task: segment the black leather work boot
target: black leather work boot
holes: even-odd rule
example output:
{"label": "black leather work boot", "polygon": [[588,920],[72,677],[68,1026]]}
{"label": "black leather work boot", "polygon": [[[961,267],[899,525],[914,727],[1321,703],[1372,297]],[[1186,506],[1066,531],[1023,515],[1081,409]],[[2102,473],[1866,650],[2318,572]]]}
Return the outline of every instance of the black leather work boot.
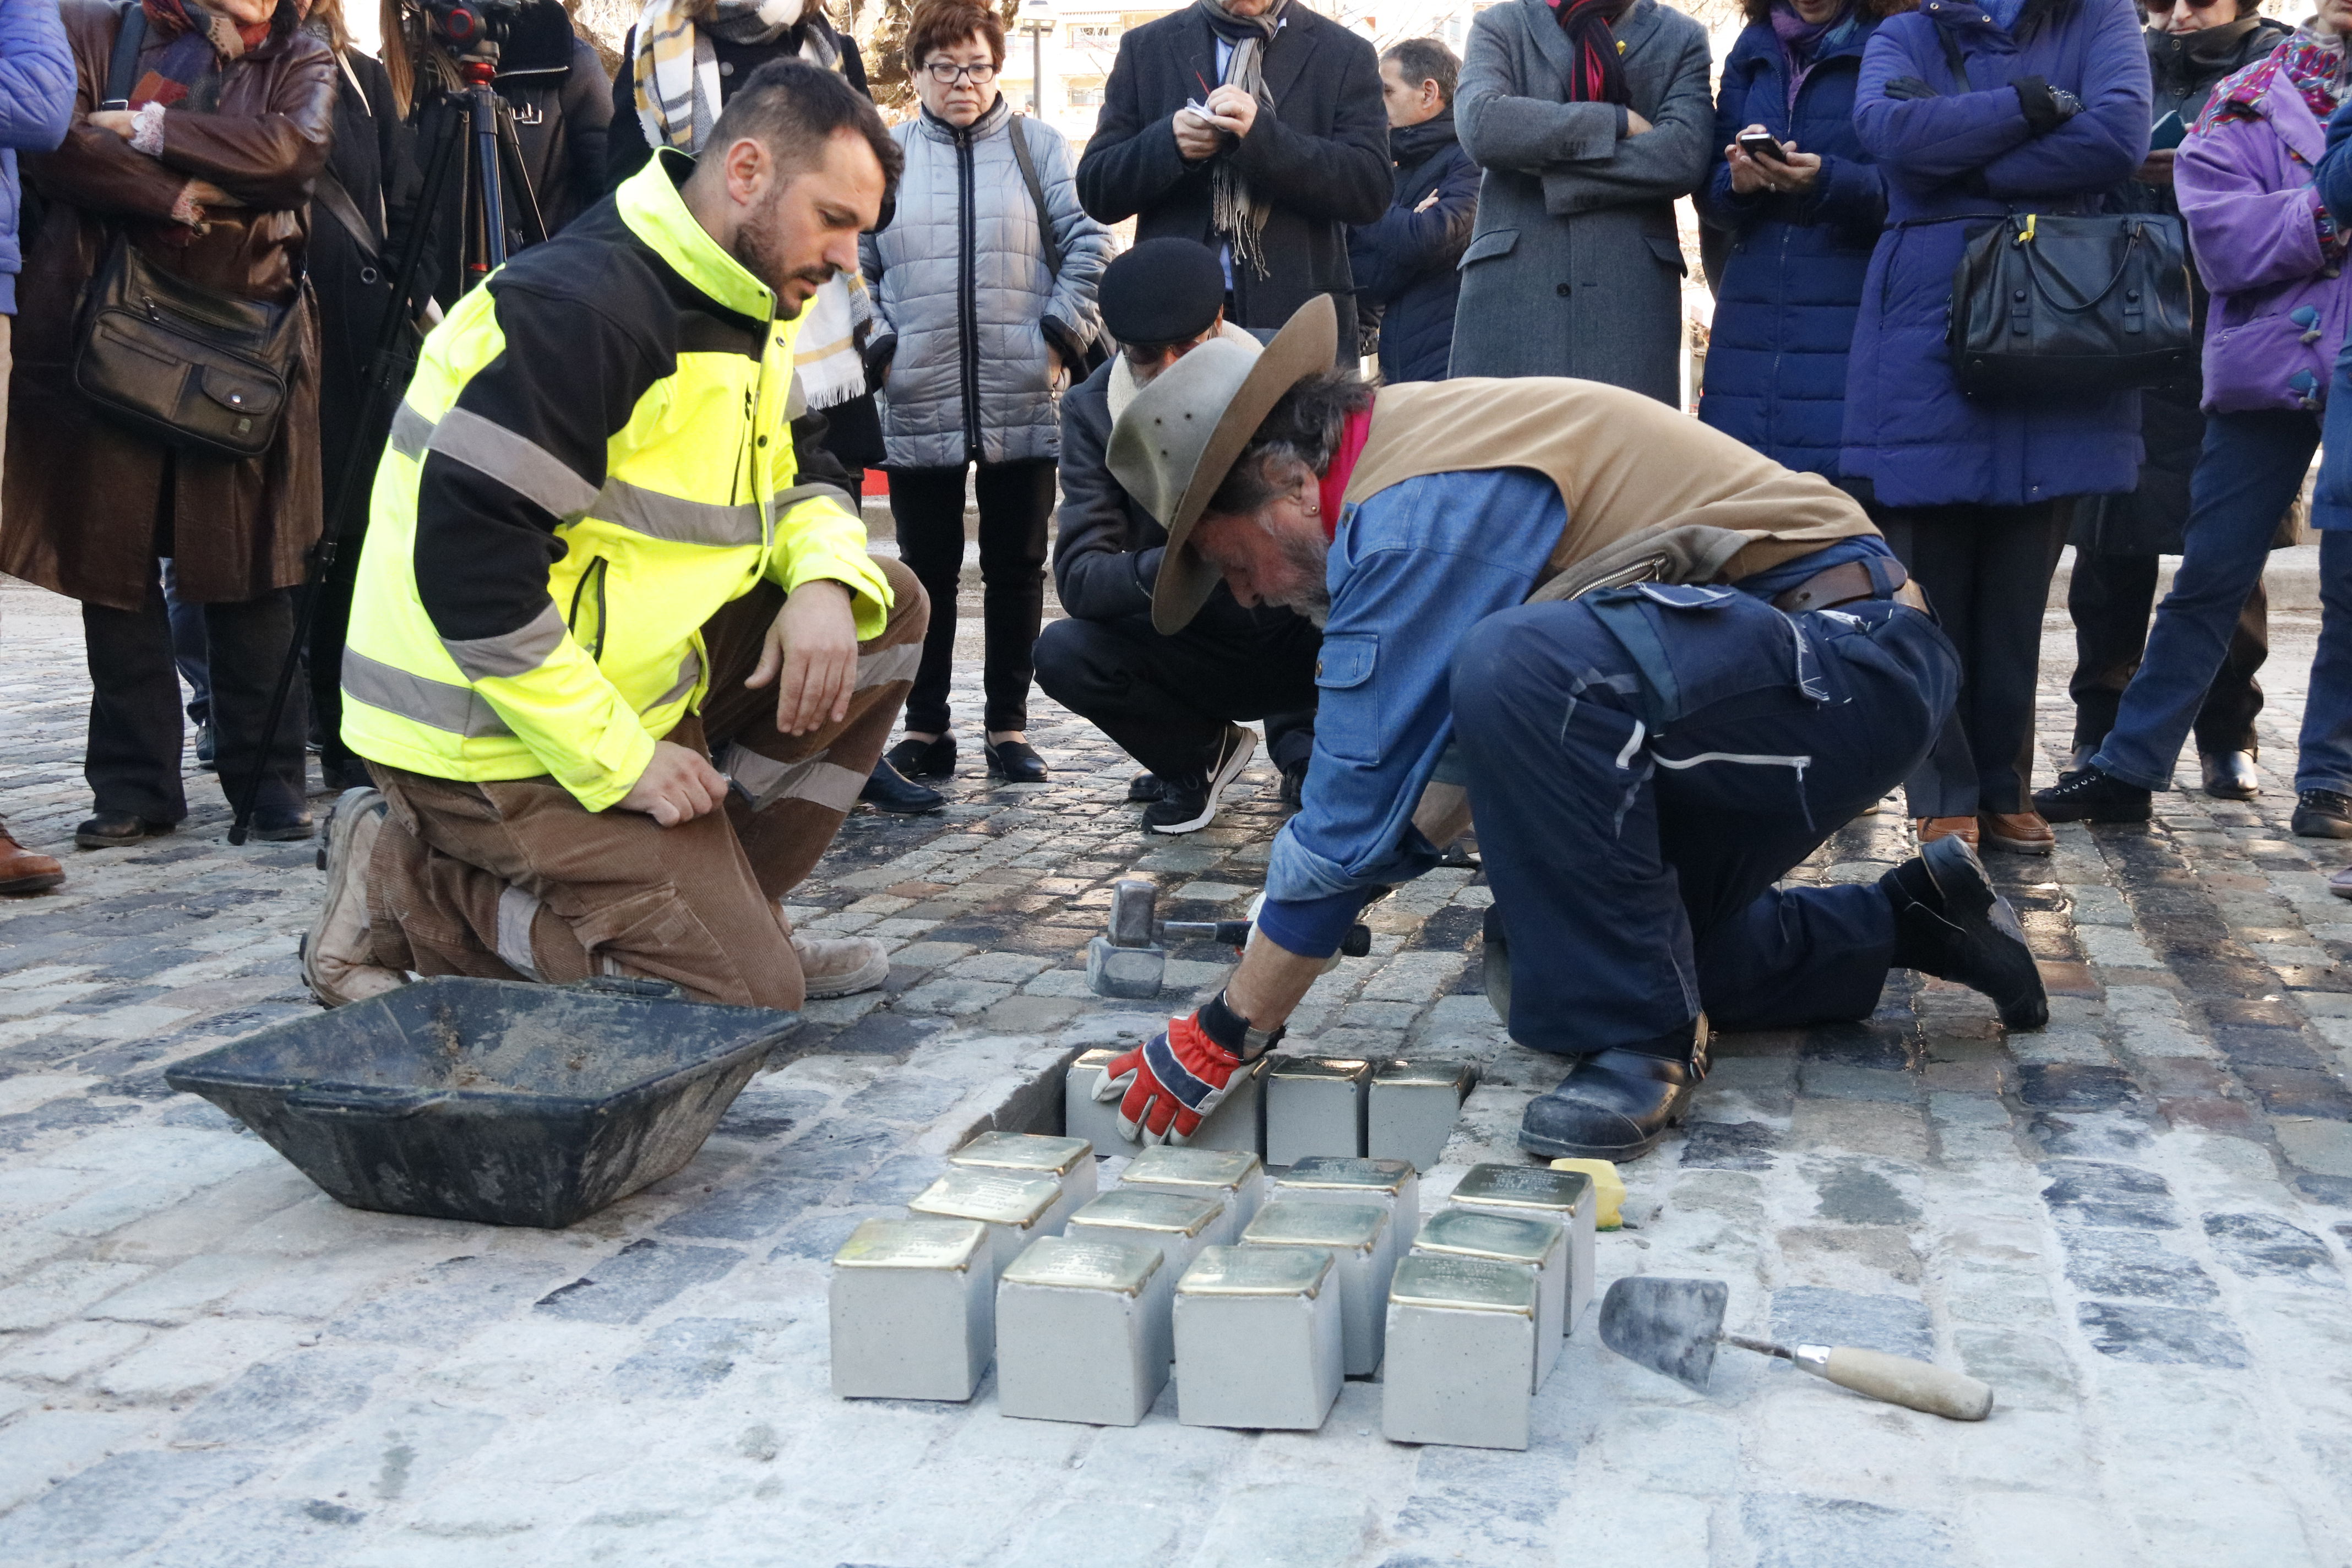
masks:
{"label": "black leather work boot", "polygon": [[2012,907],[1992,886],[1975,853],[1956,837],[1930,842],[1919,856],[1881,877],[1878,886],[1895,908],[1898,935],[1890,967],[1906,968],[1969,986],[1994,1000],[2005,1026],[2013,1030],[2040,1029],[2050,1016],[2044,984]]}
{"label": "black leather work boot", "polygon": [[1685,1027],[1638,1047],[1612,1048],[1578,1059],[1559,1086],[1528,1102],[1518,1142],[1525,1150],[1548,1157],[1599,1158],[1622,1163],[1645,1155],[1682,1118],[1708,1066],[1708,1031],[1704,1013]]}

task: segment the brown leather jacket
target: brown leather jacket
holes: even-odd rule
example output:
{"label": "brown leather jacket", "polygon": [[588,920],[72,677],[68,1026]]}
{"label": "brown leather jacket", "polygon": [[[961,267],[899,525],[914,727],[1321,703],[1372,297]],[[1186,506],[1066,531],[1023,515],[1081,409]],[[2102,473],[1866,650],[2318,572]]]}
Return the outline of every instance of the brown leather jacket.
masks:
{"label": "brown leather jacket", "polygon": [[[291,3],[281,4],[271,37],[226,70],[216,112],[167,111],[162,158],[149,157],[87,120],[104,90],[120,13],[105,0],[63,0],[61,12],[78,74],[73,125],[58,151],[24,160],[25,173],[47,204],[40,230],[26,247],[9,398],[5,499],[0,499],[0,569],[84,601],[136,610],[149,596],[159,554],[175,557],[179,594],[192,602],[241,602],[301,581],[304,552],[320,528],[316,305],[304,280],[311,183],[329,155],[337,71],[326,44],[295,26]],[[179,454],[100,419],[71,385],[80,295],[119,234],[169,270],[220,291],[274,300],[299,298],[306,315],[301,366],[273,449],[239,464]],[[202,234],[170,219],[174,204],[192,177],[220,186],[242,205],[212,208]],[[152,26],[141,58],[144,69],[166,42]]]}

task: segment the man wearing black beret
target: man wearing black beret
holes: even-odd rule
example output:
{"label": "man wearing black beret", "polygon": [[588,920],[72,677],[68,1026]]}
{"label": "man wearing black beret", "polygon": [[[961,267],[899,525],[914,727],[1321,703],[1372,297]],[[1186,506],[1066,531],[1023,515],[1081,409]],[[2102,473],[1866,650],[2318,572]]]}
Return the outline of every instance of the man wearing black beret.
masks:
{"label": "man wearing black beret", "polygon": [[1054,699],[1097,725],[1150,772],[1131,788],[1129,798],[1146,803],[1145,824],[1162,834],[1190,833],[1213,821],[1221,797],[1254,756],[1257,738],[1235,721],[1265,719],[1272,759],[1283,772],[1285,804],[1296,806],[1312,749],[1318,630],[1287,608],[1244,609],[1221,586],[1196,620],[1174,637],[1161,636],[1150,625],[1151,595],[1166,539],[1165,530],[1112,479],[1104,457],[1115,419],[1144,385],[1198,344],[1221,336],[1256,350],[1258,339],[1223,320],[1223,275],[1216,251],[1188,239],[1148,239],[1108,264],[1097,296],[1107,332],[1122,345],[1119,353],[1062,399],[1060,503],[1054,564],[1058,597],[1070,618],[1047,625],[1035,647],[1036,681]]}

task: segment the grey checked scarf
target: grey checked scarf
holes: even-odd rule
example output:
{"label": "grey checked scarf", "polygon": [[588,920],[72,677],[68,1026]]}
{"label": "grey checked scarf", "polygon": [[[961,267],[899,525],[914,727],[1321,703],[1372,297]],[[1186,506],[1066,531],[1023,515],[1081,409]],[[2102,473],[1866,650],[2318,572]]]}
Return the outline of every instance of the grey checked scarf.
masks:
{"label": "grey checked scarf", "polygon": [[[1263,51],[1274,39],[1289,0],[1276,0],[1264,14],[1251,18],[1234,15],[1218,0],[1196,0],[1212,31],[1233,46],[1221,84],[1236,87],[1256,99],[1263,113],[1272,113],[1275,107],[1263,73]],[[1260,279],[1269,275],[1263,254],[1262,234],[1271,207],[1253,195],[1246,179],[1230,156],[1221,156],[1213,163],[1213,227],[1225,238],[1236,261],[1244,261]]]}

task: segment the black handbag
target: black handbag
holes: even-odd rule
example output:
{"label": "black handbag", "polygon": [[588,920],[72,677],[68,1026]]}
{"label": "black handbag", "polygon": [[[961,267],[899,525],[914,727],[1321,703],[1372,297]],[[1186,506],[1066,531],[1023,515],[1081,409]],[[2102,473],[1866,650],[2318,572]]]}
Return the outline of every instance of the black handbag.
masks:
{"label": "black handbag", "polygon": [[2196,370],[2196,347],[2185,232],[2179,219],[2156,213],[2067,216],[2014,214],[1970,231],[1954,278],[1947,333],[1958,385],[1966,395],[1997,401],[2045,400],[2104,395],[2177,379]]}
{"label": "black handbag", "polygon": [[[118,234],[84,296],[73,367],[75,387],[102,416],[135,433],[194,454],[233,461],[257,458],[271,447],[289,397],[300,343],[299,290],[293,301],[278,305],[221,293],[177,277],[152,262]],[[144,27],[143,13],[135,2],[125,9],[110,69],[107,101],[125,101]]]}

